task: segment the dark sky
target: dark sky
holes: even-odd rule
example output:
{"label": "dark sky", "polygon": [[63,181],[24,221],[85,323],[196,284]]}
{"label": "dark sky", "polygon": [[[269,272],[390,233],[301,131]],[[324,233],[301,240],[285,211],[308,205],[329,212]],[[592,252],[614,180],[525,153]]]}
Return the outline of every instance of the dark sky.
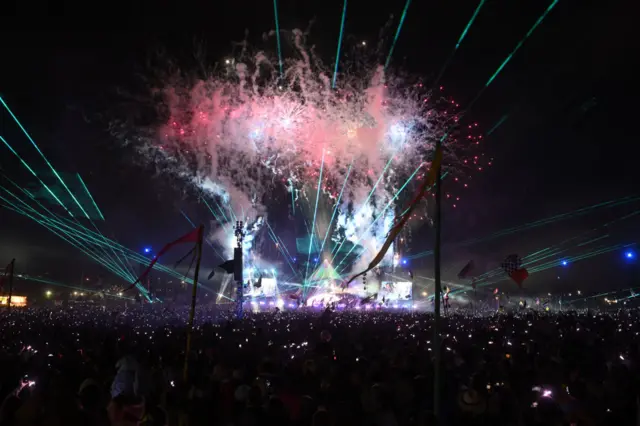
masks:
{"label": "dark sky", "polygon": [[[459,248],[455,243],[604,201],[638,193],[636,99],[631,95],[637,87],[632,61],[637,54],[632,17],[624,2],[595,2],[561,0],[468,113],[487,130],[506,115],[504,123],[486,139],[485,152],[495,159],[494,167],[477,176],[459,209],[445,208],[444,237],[450,248],[445,251],[445,272],[453,275],[466,259],[477,256],[499,258],[510,252],[525,254],[565,240],[637,209],[639,203],[606,209],[532,230]],[[0,65],[0,93],[58,170],[82,175],[108,220],[100,226],[104,233],[137,251],[146,245],[157,247],[190,228],[178,211],[183,208],[196,220],[205,221],[208,213],[188,194],[134,161],[133,150],[123,147],[104,129],[121,89],[132,89],[152,52],[163,49],[179,63],[189,63],[197,40],[213,63],[227,56],[248,29],[250,41],[260,43],[260,35],[274,27],[272,2],[242,0],[230,2],[167,1],[148,4],[93,7],[91,19],[81,17],[90,5],[68,3],[31,5],[40,13],[57,14],[33,18],[33,10],[22,3],[15,18],[2,17],[3,53]],[[551,2],[547,0],[519,1],[488,0],[441,79],[441,85],[463,105],[471,100]],[[391,64],[431,80],[441,69],[478,2],[412,0]],[[27,219],[0,208],[0,265],[17,256],[21,269],[34,273],[47,272],[61,282],[79,276],[79,269],[95,274],[103,272],[76,250]],[[279,1],[281,29],[306,28],[315,17],[310,40],[329,64],[335,54],[342,5],[341,1]],[[360,0],[349,2],[346,25],[349,40],[367,40],[375,44],[379,31],[393,14],[394,32],[405,2],[372,3]],[[616,252],[574,265],[575,278],[615,287],[617,278],[629,275]],[[639,219],[629,219],[611,229],[611,243],[634,243],[640,236]],[[21,183],[29,178],[4,146],[0,146],[0,167]],[[431,247],[432,231],[426,227],[416,231],[414,253]],[[17,137],[5,113],[0,120],[0,135]],[[532,278],[533,285],[543,285],[556,277],[554,271]],[[431,257],[415,262],[429,273]]]}

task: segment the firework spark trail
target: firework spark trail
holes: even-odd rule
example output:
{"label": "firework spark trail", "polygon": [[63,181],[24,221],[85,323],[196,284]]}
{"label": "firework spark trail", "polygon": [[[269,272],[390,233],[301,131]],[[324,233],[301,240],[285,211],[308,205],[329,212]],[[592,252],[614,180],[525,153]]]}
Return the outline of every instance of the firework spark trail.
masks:
{"label": "firework spark trail", "polygon": [[398,26],[388,55],[384,67],[385,69],[388,68],[396,43],[398,39],[404,22],[411,2],[411,0],[407,0],[401,16],[400,21]]}
{"label": "firework spark trail", "polygon": [[476,8],[471,18],[468,22],[462,33],[459,38],[453,50],[448,57],[442,67],[438,75],[433,84],[433,87],[437,87],[440,80],[448,66],[469,30],[476,18],[486,0],[480,0],[480,2]]}
{"label": "firework spark trail", "polygon": [[[348,240],[363,239],[371,244],[384,236],[389,220],[376,221],[376,227],[370,227],[367,218],[381,217],[380,210],[393,196],[398,176],[409,175],[429,154],[436,139],[453,118],[417,84],[384,72],[383,67],[366,62],[356,62],[345,68],[353,71],[337,80],[338,91],[332,89],[331,75],[322,66],[322,62],[303,46],[304,34],[296,30],[292,33],[299,56],[285,63],[284,79],[272,77],[274,68],[265,53],[260,52],[253,57],[234,59],[223,75],[215,75],[204,81],[169,80],[154,93],[163,94],[167,110],[161,123],[133,129],[138,138],[127,138],[141,144],[139,153],[169,175],[178,177],[200,188],[217,203],[219,197],[223,206],[255,216],[266,216],[271,191],[282,184],[291,194],[293,215],[296,202],[310,202],[319,166],[323,167],[321,189],[331,204],[340,198],[334,219],[337,224],[334,231],[347,236],[332,249],[332,260]],[[229,237],[221,233],[214,238],[225,246]],[[310,233],[315,233],[315,225],[305,221]],[[465,139],[459,146],[463,149],[470,148]],[[361,233],[368,227],[369,236]],[[347,181],[343,190],[338,186]]]}
{"label": "firework spark trail", "polygon": [[336,81],[338,72],[340,57],[342,43],[344,32],[345,21],[346,17],[347,5],[347,0],[344,0],[343,6],[343,10],[341,19],[341,23],[339,36],[337,49],[335,63],[334,72],[332,82],[332,88],[335,89],[336,87]]}
{"label": "firework spark trail", "polygon": [[0,97],[0,102],[5,108],[16,123],[39,154],[66,190],[85,216],[89,219],[89,216],[82,206],[55,169],[51,164],[35,142],[17,118],[1,96]]}
{"label": "firework spark trail", "polygon": [[313,222],[310,235],[310,240],[309,247],[308,256],[305,274],[304,281],[306,281],[308,274],[309,265],[309,261],[311,256],[311,251],[313,244],[315,233],[315,228],[321,187],[322,185],[322,178],[324,169],[324,165],[325,153],[323,148],[323,152],[321,164],[316,195],[314,212],[313,217]]}
{"label": "firework spark trail", "polygon": [[[523,39],[521,39],[509,56],[504,60],[497,70],[489,79],[483,88],[478,93],[468,105],[465,112],[468,112],[481,96],[485,90],[495,79],[506,65],[516,53],[524,43],[528,37],[530,37],[533,32],[551,10],[556,5],[559,0],[554,0],[551,5],[547,8],[543,14],[536,22],[533,26],[527,33]],[[448,137],[449,137],[454,129],[458,126],[458,121],[452,125],[444,133],[440,139],[443,144]],[[405,7],[405,13],[407,9],[411,0],[407,0],[407,4]],[[389,63],[390,55],[387,59],[387,64]],[[399,27],[396,36],[399,34],[400,26]],[[393,51],[393,44],[392,49]]]}

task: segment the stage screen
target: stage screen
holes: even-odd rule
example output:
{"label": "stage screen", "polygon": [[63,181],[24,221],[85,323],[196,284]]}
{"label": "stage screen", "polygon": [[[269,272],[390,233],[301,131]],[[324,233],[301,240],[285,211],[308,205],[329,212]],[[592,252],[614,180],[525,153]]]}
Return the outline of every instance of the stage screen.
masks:
{"label": "stage screen", "polygon": [[261,285],[260,289],[253,286],[257,283],[257,280],[250,282],[249,286],[249,290],[246,296],[255,297],[273,297],[276,295],[277,287],[277,280],[274,278],[262,278]]}
{"label": "stage screen", "polygon": [[380,302],[383,298],[387,301],[391,301],[412,300],[412,282],[399,282],[383,281],[380,286],[380,290],[378,295],[378,299]]}

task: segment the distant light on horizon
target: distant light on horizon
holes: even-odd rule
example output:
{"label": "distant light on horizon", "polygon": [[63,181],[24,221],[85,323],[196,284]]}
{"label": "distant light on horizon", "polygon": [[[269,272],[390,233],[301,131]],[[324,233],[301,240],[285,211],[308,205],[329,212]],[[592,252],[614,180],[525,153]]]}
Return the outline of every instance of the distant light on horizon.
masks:
{"label": "distant light on horizon", "polygon": [[562,266],[566,266],[568,265],[568,261],[566,260],[562,260],[561,263]]}
{"label": "distant light on horizon", "polygon": [[148,253],[147,254],[151,252],[151,248],[149,247],[145,247],[144,249],[144,253]]}
{"label": "distant light on horizon", "polygon": [[635,253],[632,251],[628,251],[625,253],[625,257],[628,259],[634,259],[635,257]]}

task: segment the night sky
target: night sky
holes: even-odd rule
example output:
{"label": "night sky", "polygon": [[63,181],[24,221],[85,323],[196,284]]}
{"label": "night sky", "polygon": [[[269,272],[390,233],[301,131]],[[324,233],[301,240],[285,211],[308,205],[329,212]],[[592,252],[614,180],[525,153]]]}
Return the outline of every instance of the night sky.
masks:
{"label": "night sky", "polygon": [[[582,233],[640,208],[640,201],[460,248],[455,243],[623,196],[638,195],[637,144],[636,77],[632,64],[638,53],[634,39],[632,15],[623,2],[560,1],[468,113],[488,132],[504,116],[508,117],[486,140],[484,152],[494,158],[494,167],[477,174],[457,209],[444,208],[444,277],[451,280],[467,260],[478,257],[500,259],[511,252],[524,255]],[[93,9],[94,20],[80,18],[82,9],[69,3],[41,11],[59,14],[55,17],[3,19],[2,29],[4,40],[0,70],[0,93],[58,171],[81,174],[108,221],[99,225],[104,234],[137,251],[148,245],[158,247],[191,228],[180,214],[181,209],[206,225],[211,218],[193,195],[138,161],[132,148],[122,146],[106,129],[111,114],[122,113],[123,93],[135,93],[154,53],[161,51],[185,67],[194,64],[193,54],[197,45],[212,64],[231,54],[233,41],[241,41],[248,30],[248,41],[262,46],[261,34],[274,28],[273,3],[242,0],[230,2],[158,2],[132,9],[126,5],[115,20],[99,16],[100,8]],[[441,79],[442,86],[463,106],[471,100],[548,6],[549,0],[518,1],[488,0]],[[413,0],[393,56],[392,65],[432,80],[437,75],[479,2]],[[42,274],[59,281],[78,281],[82,273],[110,275],[83,255],[31,221],[0,208],[0,266],[17,257],[19,272]],[[329,65],[334,60],[343,2],[280,0],[280,28],[307,28],[314,18],[309,41]],[[625,288],[638,277],[617,251],[580,262],[562,271],[562,286]],[[393,14],[393,33],[405,2],[372,3],[358,0],[349,2],[346,22],[347,44],[363,39],[375,45],[379,31]],[[610,229],[610,244],[639,242],[640,216],[623,221]],[[6,148],[0,144],[0,165],[4,174],[23,184],[32,181]],[[0,116],[0,134],[27,153],[27,142],[16,130],[4,111]],[[542,289],[558,285],[558,270],[533,275],[527,285]],[[415,230],[415,253],[432,247],[433,230],[425,226]],[[430,275],[432,257],[415,260],[414,268]],[[293,243],[294,236],[284,223],[276,223],[285,240]],[[207,248],[205,263],[209,267],[218,262]],[[39,161],[33,152],[27,161]]]}

